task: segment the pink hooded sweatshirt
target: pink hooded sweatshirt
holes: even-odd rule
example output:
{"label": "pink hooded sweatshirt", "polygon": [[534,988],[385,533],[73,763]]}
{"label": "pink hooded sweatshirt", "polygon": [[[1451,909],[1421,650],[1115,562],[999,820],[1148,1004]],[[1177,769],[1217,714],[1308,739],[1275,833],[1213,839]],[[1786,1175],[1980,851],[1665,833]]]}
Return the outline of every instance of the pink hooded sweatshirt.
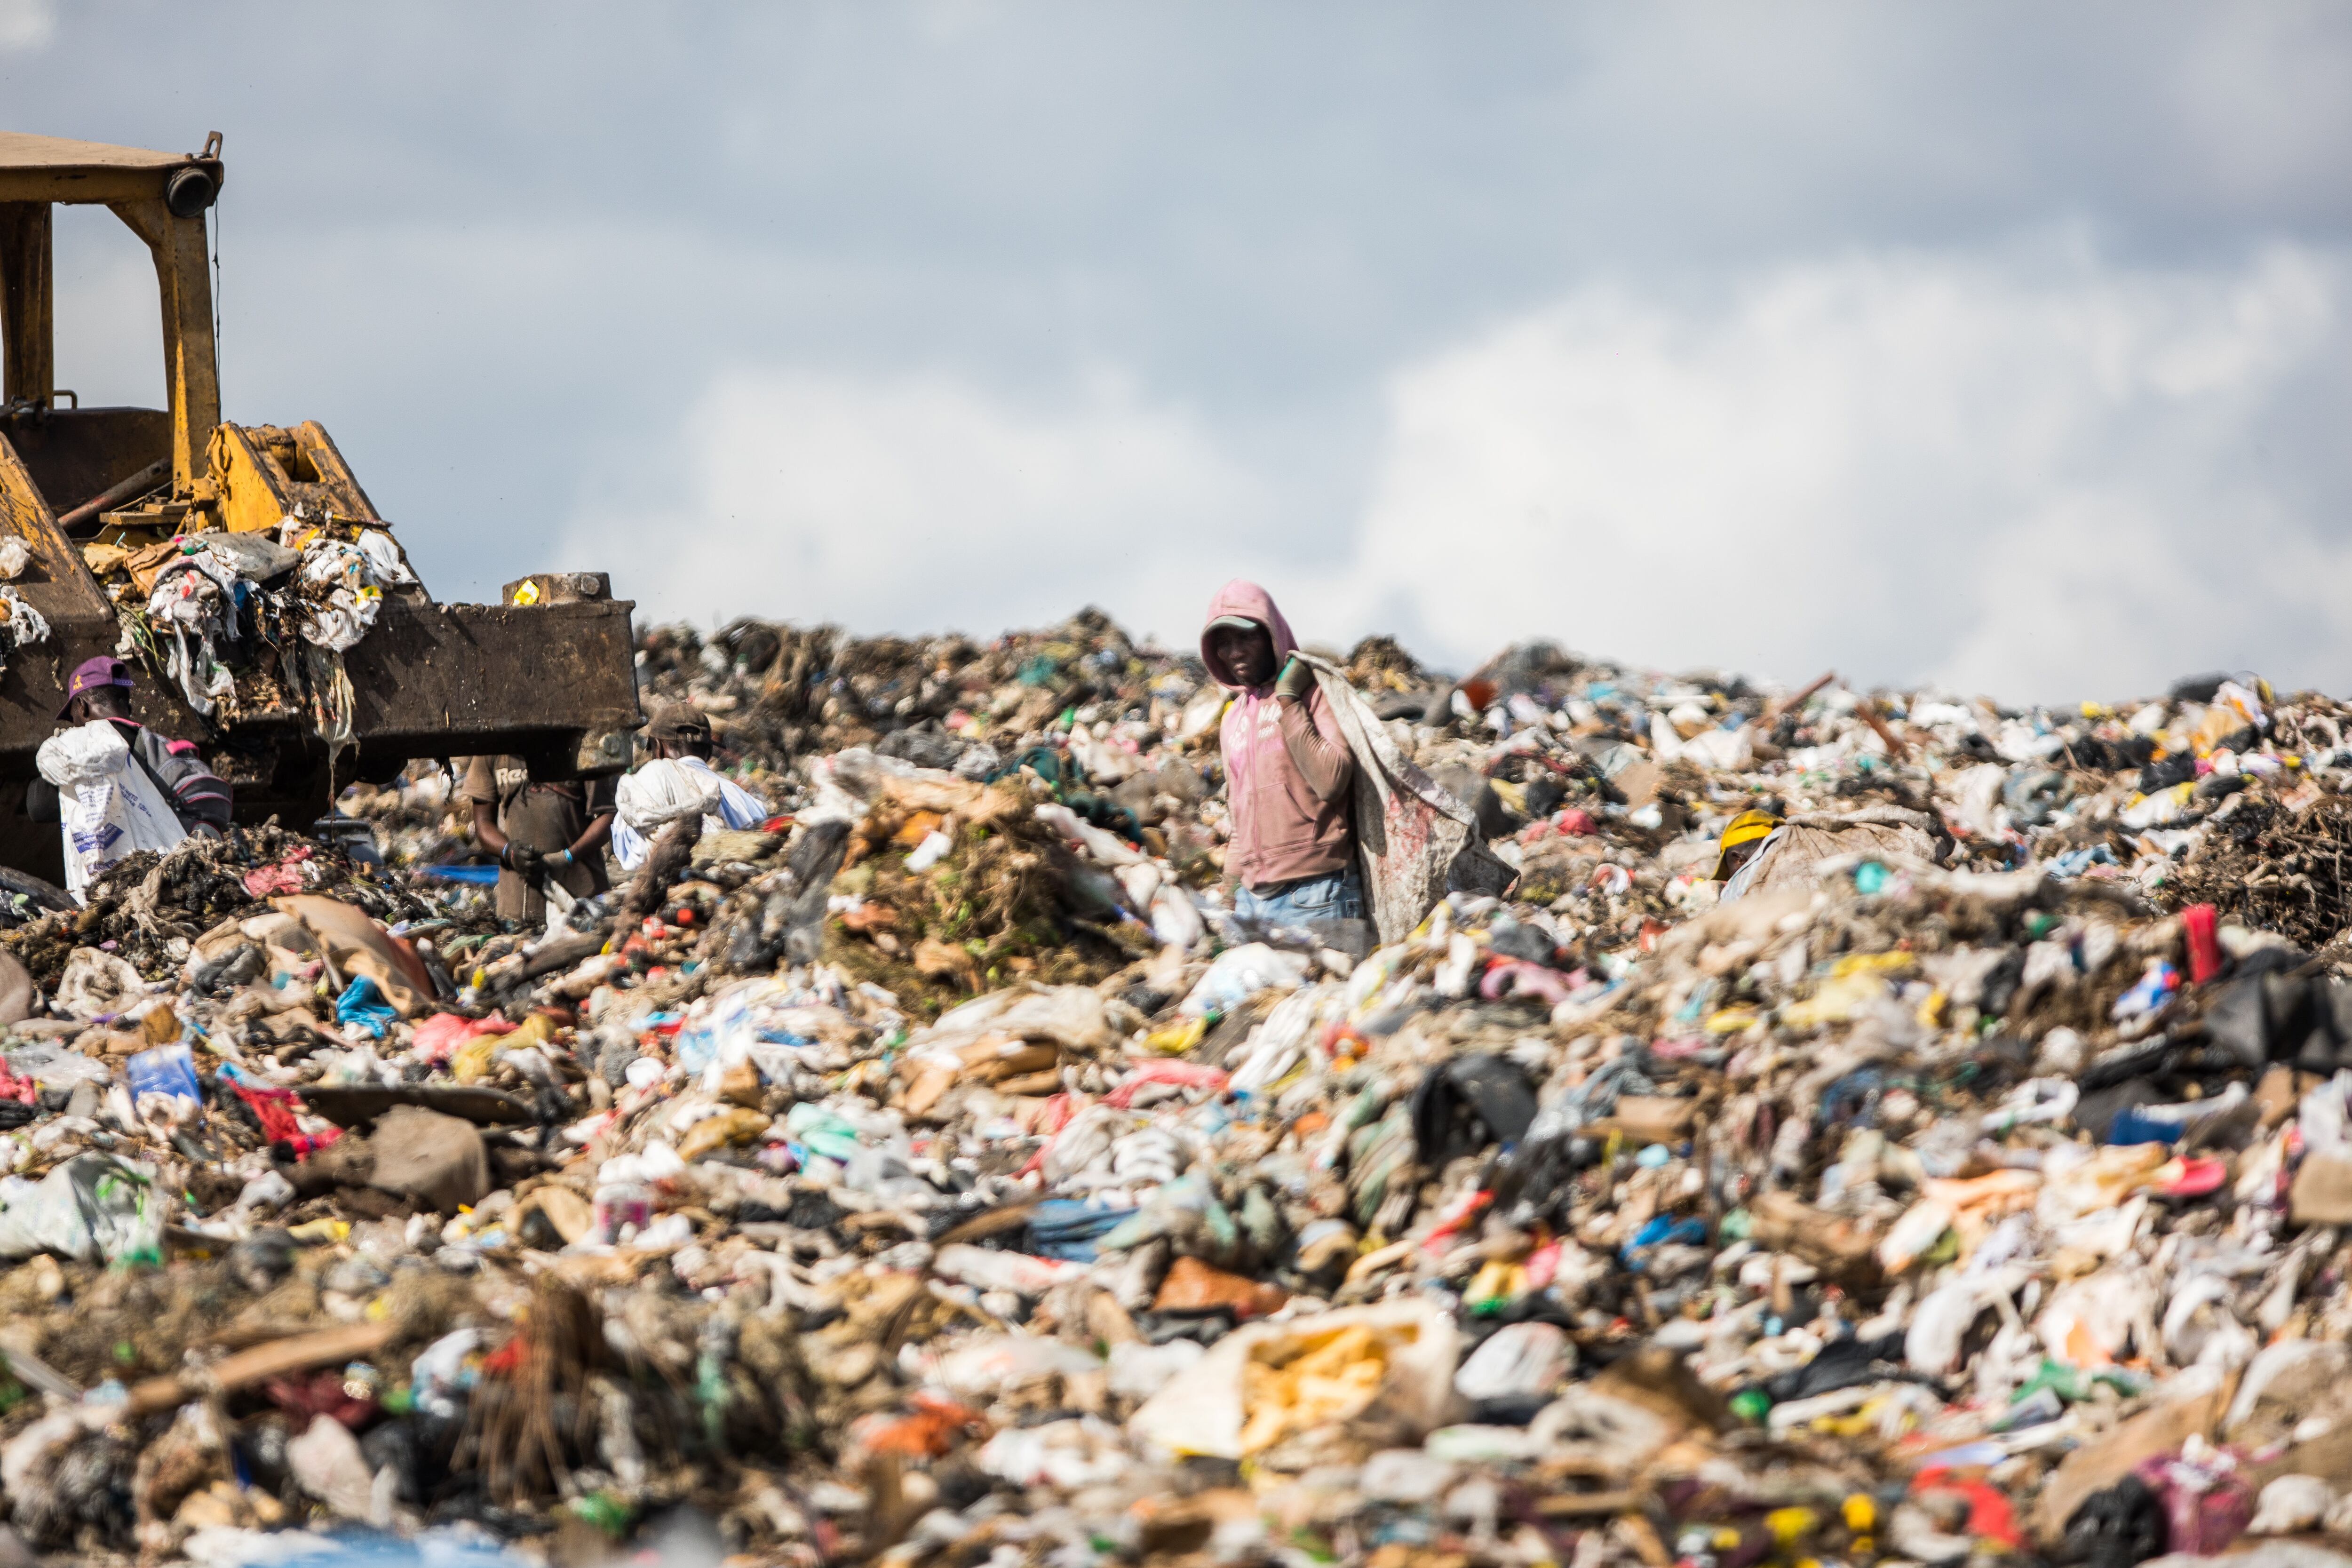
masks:
{"label": "pink hooded sweatshirt", "polygon": [[1319,687],[1303,702],[1282,702],[1272,685],[1244,689],[1212,649],[1207,627],[1223,616],[1240,616],[1266,628],[1273,643],[1276,675],[1297,646],[1292,631],[1265,589],[1238,578],[1219,590],[1209,607],[1202,640],[1202,656],[1214,679],[1236,693],[1224,713],[1220,735],[1232,820],[1225,868],[1252,890],[1343,870],[1352,862],[1354,844],[1349,790],[1354,763],[1348,744]]}

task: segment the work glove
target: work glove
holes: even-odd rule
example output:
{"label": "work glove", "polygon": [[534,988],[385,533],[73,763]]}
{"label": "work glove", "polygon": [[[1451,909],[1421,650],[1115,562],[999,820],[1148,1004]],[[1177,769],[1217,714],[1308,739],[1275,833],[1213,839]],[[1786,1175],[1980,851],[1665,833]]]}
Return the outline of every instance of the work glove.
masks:
{"label": "work glove", "polygon": [[1276,697],[1287,700],[1303,701],[1310,696],[1315,687],[1315,672],[1312,667],[1294,655],[1286,662],[1276,682]]}
{"label": "work glove", "polygon": [[544,855],[535,848],[510,840],[499,858],[501,864],[527,879],[535,878],[543,868]]}

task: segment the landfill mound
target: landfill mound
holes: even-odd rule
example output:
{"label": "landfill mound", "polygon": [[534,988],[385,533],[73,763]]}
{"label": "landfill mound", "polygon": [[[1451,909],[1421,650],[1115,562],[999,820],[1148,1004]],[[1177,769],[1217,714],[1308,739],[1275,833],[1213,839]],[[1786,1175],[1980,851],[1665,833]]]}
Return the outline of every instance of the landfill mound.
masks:
{"label": "landfill mound", "polygon": [[[2142,701],[2007,710],[1971,698],[1660,675],[1529,643],[1455,679],[1379,637],[1335,657],[1399,752],[1457,797],[1516,880],[1506,897],[1451,894],[1400,941],[1243,922],[1225,879],[1219,691],[1192,654],[1148,647],[1096,612],[1003,638],[875,638],[757,621],[644,635],[645,695],[704,708],[722,766],[773,812],[750,829],[688,817],[656,837],[644,868],[533,930],[495,919],[465,806],[438,763],[342,797],[355,831],[330,844],[268,826],[122,864],[76,910],[28,910],[2,933],[0,1491],[14,1549],[66,1560],[255,1562],[383,1552],[388,1531],[453,1561],[603,1562],[696,1538],[746,1563],[1360,1562],[1407,1565],[2145,1560],[2256,1543],[2276,1562],[2352,1563],[2352,1021],[2343,703],[2214,676]],[[1760,810],[1776,831],[1737,898],[1714,875],[1725,827]]]}

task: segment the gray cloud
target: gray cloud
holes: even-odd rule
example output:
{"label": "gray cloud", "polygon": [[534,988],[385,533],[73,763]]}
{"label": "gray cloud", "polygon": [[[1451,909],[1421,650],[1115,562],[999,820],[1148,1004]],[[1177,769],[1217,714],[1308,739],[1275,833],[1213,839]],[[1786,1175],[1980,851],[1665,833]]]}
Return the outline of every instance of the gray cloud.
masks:
{"label": "gray cloud", "polygon": [[[0,87],[16,128],[178,148],[224,129],[232,171],[222,207],[226,391],[233,418],[324,420],[444,595],[477,594],[550,560],[605,566],[662,612],[764,607],[877,626],[993,625],[1097,599],[1175,635],[1214,582],[1246,565],[1318,609],[1334,640],[1390,620],[1461,658],[1490,620],[1465,620],[1459,574],[1390,563],[1405,493],[1507,494],[1512,474],[1433,464],[1430,431],[1475,416],[1509,435],[1508,361],[1554,394],[1594,345],[1664,333],[1652,368],[1703,405],[1866,376],[1878,331],[1905,388],[1978,423],[1951,440],[1873,405],[1879,442],[1945,456],[1905,472],[1857,460],[1813,481],[1833,509],[1762,495],[1782,552],[1853,548],[1924,573],[1939,560],[1917,519],[2038,516],[2080,563],[2122,560],[2153,530],[2168,560],[2201,549],[2184,496],[2257,497],[2266,540],[2299,570],[2336,563],[2352,486],[2327,439],[2347,405],[2338,258],[2352,242],[2352,192],[2334,168],[2352,128],[2352,17],[2325,5],[1488,7],[1003,5],[409,6],[322,11],[288,27],[281,6],[47,5],[0,3]],[[1951,599],[1923,650],[1864,617],[1823,620],[1811,637],[1732,616],[1583,617],[1629,654],[1669,663],[1713,659],[1802,679],[1824,651],[1864,673],[2023,679],[2044,688],[2164,679],[2203,646],[2172,588],[2084,563],[2067,576],[2086,625],[2186,625],[2177,638],[2054,640],[2020,665],[1970,662],[1985,604]],[[2315,344],[2204,402],[2115,401],[2057,347],[1970,358],[1886,325],[1851,279],[1890,268],[2009,343],[2042,311],[2121,312],[2158,342],[2241,297],[2283,255],[2311,268]],[[66,255],[67,380],[142,392],[155,383],[146,279],[93,227]],[[2097,508],[2021,458],[2007,376],[2034,377]],[[1811,278],[1846,315],[1733,366],[1757,304]],[[2342,685],[2347,649],[2276,618],[2205,639]],[[1625,559],[1621,518],[1570,471],[1555,545],[1563,558]],[[1674,456],[1678,406],[1602,381],[1579,417],[1613,419],[1636,448]],[[1477,561],[1476,507],[1462,505],[1430,560]],[[995,563],[904,568],[959,530]],[[654,522],[694,547],[648,559],[635,542]],[[719,595],[677,562],[738,563]],[[1027,575],[1000,548],[1008,539],[1054,563]]]}
{"label": "gray cloud", "polygon": [[56,9],[53,0],[0,0],[0,52],[31,54],[44,48],[56,30]]}

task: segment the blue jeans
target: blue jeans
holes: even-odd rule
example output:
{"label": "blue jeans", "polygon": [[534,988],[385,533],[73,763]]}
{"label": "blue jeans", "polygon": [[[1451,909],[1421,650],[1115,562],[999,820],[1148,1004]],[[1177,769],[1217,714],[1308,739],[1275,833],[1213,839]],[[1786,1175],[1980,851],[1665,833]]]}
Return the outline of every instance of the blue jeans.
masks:
{"label": "blue jeans", "polygon": [[1273,885],[1259,889],[1239,887],[1235,892],[1235,913],[1244,920],[1270,927],[1305,928],[1319,921],[1365,919],[1365,895],[1360,870],[1352,864],[1343,871]]}

